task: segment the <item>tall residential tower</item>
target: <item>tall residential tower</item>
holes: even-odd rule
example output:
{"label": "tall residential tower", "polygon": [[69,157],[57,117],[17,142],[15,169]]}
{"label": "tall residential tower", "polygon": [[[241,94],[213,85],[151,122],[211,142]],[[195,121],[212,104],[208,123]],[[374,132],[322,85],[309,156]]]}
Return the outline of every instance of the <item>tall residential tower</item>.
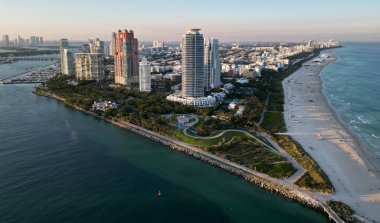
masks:
{"label": "tall residential tower", "polygon": [[102,41],[98,38],[93,38],[89,40],[90,53],[96,54],[97,53],[104,55],[105,53],[104,46],[104,42]]}
{"label": "tall residential tower", "polygon": [[182,97],[203,97],[204,95],[205,78],[204,59],[204,40],[203,36],[200,32],[199,33],[200,29],[189,29],[186,34],[182,36],[182,92]]}
{"label": "tall residential tower", "polygon": [[69,44],[67,39],[61,39],[60,42],[60,57],[61,69],[61,73],[65,75],[75,75],[74,59],[73,54],[68,48]]}
{"label": "tall residential tower", "polygon": [[221,65],[219,55],[219,44],[218,39],[210,38],[205,41],[205,89],[208,90],[219,87],[221,83]]}
{"label": "tall residential tower", "polygon": [[140,61],[139,74],[139,90],[142,92],[150,92],[151,90],[151,67],[146,58],[144,57],[143,56],[141,63]]}
{"label": "tall residential tower", "polygon": [[118,84],[131,86],[131,84],[139,83],[138,82],[138,40],[134,36],[133,30],[127,31],[129,30],[120,30],[116,33],[116,37],[113,39],[115,47],[115,83]]}
{"label": "tall residential tower", "polygon": [[9,40],[9,36],[7,35],[3,35],[3,40],[2,44],[4,47],[8,47],[10,43]]}

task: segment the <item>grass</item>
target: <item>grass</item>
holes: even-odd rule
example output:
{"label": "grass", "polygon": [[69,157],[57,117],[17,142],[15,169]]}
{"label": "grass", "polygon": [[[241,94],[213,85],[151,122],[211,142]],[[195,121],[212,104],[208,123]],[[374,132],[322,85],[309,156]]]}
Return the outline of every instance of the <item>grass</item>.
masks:
{"label": "grass", "polygon": [[282,132],[286,131],[285,126],[283,115],[283,113],[282,112],[274,111],[270,111],[272,112],[267,112],[266,111],[264,120],[262,124],[262,128],[269,130],[272,134],[276,132]]}
{"label": "grass", "polygon": [[[214,146],[218,145],[221,141],[227,142],[231,140],[234,137],[239,136],[237,137],[248,138],[252,138],[247,134],[242,132],[234,131],[230,131],[223,134],[222,136],[214,138],[206,139],[201,139],[190,137],[186,135],[183,133],[184,129],[185,128],[180,128],[182,129],[178,129],[175,133],[175,137],[180,140],[186,143],[196,146],[207,147]],[[213,136],[218,134],[222,131],[216,131],[210,136]],[[189,135],[195,135],[189,132],[188,130]]]}
{"label": "grass", "polygon": [[218,146],[210,147],[205,150],[223,158],[227,159],[251,169],[267,174],[273,177],[280,178],[286,178],[292,175],[296,170],[291,163],[281,156],[275,153],[269,152],[261,143],[257,142],[253,142],[250,140],[234,137],[230,142],[226,143],[219,144]]}
{"label": "grass", "polygon": [[[263,144],[253,139],[249,134],[237,131],[230,131],[226,132],[220,137],[208,139],[200,139],[185,135],[183,132],[184,128],[176,130],[175,134],[176,138],[186,143],[196,146],[200,146],[205,150],[220,157],[227,159],[231,161],[247,167],[248,168],[261,172],[277,178],[286,178],[292,175],[296,170],[291,163],[281,156],[275,153],[268,151]],[[210,135],[214,136],[218,134],[223,130],[219,130]],[[193,133],[191,133],[192,136],[197,136]],[[188,131],[189,135],[190,131]]]}
{"label": "grass", "polygon": [[343,219],[347,221],[349,221],[349,220],[354,213],[354,211],[348,205],[338,201],[336,201],[330,200],[326,202],[334,211],[335,212]]}

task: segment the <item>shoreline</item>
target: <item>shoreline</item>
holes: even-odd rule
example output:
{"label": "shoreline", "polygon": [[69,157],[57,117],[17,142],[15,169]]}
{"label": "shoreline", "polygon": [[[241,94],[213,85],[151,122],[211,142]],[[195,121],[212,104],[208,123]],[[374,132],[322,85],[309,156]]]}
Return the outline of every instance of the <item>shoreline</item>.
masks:
{"label": "shoreline", "polygon": [[293,137],[317,162],[328,176],[332,182],[336,190],[335,194],[331,195],[336,199],[342,201],[352,207],[357,214],[371,220],[380,221],[377,211],[380,207],[380,180],[378,164],[375,155],[370,153],[363,145],[358,138],[344,123],[329,102],[327,97],[323,94],[323,82],[320,74],[324,67],[336,60],[335,56],[330,50],[321,52],[329,55],[330,59],[326,64],[318,65],[308,61],[304,64],[311,64],[308,67],[304,66],[285,79],[282,83],[284,90],[285,101],[284,106],[284,117],[287,129],[287,134]]}
{"label": "shoreline", "polygon": [[[365,145],[360,138],[351,128],[346,122],[345,123],[330,102],[329,98],[327,97],[323,91],[324,89],[322,77],[321,77],[319,73],[318,77],[319,76],[321,84],[321,88],[320,92],[324,99],[326,104],[327,104],[330,111],[334,117],[336,121],[340,123],[344,129],[348,132],[355,142],[355,143],[359,148],[359,152],[363,153],[363,155],[373,168],[374,169],[368,169],[369,171],[374,172],[380,172],[380,162],[376,154],[372,151]],[[336,61],[336,58],[334,54],[335,59],[332,63]],[[331,63],[327,64],[326,65],[326,66],[330,64]]]}
{"label": "shoreline", "polygon": [[149,130],[133,124],[113,119],[113,120],[98,116],[94,113],[73,105],[66,103],[64,99],[55,95],[38,93],[33,91],[34,94],[54,99],[72,108],[105,121],[143,136],[160,143],[174,150],[184,153],[209,164],[241,177],[246,181],[256,185],[268,191],[282,196],[299,203],[307,207],[311,208],[324,214],[331,220],[338,223],[344,222],[324,201],[324,199],[320,199],[320,194],[304,190],[296,187],[292,185],[288,185],[280,179],[276,179],[256,171],[252,170],[240,165],[202,150],[193,146],[187,144],[175,139],[167,137]]}

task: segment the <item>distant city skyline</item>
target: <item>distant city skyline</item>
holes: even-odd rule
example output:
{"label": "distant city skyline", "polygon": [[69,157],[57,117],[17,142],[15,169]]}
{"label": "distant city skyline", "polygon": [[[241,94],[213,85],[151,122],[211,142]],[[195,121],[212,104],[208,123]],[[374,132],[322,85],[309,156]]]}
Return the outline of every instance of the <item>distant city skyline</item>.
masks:
{"label": "distant city skyline", "polygon": [[321,0],[312,4],[307,1],[290,0],[286,1],[275,0],[269,1],[258,0],[253,2],[241,0],[230,1],[226,0],[201,0],[183,1],[167,0],[155,1],[151,0],[141,1],[124,1],[120,0],[100,1],[80,1],[68,0],[64,1],[50,0],[29,1],[25,0],[1,0],[0,17],[0,25],[1,35],[9,35],[9,39],[13,40],[17,35],[27,38],[34,35],[43,36],[45,40],[67,38],[71,41],[83,41],[93,37],[97,37],[108,42],[113,31],[121,28],[132,29],[141,41],[161,40],[166,41],[179,41],[182,33],[190,28],[200,28],[205,37],[214,37],[219,38],[221,42],[232,41],[304,41],[310,39],[333,39],[341,41],[380,41],[380,1],[370,0],[356,1],[352,0],[344,1],[336,1]]}

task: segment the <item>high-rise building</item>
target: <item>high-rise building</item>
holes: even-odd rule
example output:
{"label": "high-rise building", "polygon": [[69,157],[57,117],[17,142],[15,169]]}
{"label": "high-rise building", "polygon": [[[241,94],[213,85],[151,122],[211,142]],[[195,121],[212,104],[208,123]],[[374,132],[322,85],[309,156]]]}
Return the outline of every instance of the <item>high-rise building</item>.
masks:
{"label": "high-rise building", "polygon": [[150,92],[151,90],[151,67],[146,58],[144,57],[143,56],[141,63],[140,61],[139,70],[139,90],[142,92]]}
{"label": "high-rise building", "polygon": [[83,44],[80,50],[82,53],[90,53],[91,52],[90,45],[88,44]]}
{"label": "high-rise building", "polygon": [[107,43],[105,46],[104,44],[104,55],[105,57],[109,57],[110,55],[110,47]]}
{"label": "high-rise building", "polygon": [[24,44],[24,39],[20,37],[22,36],[18,35],[17,40],[17,44],[20,46]]}
{"label": "high-rise building", "polygon": [[[30,39],[30,43],[29,41],[30,45],[37,45],[37,41],[36,36],[31,36]],[[39,39],[38,40],[39,42]]]}
{"label": "high-rise building", "polygon": [[111,42],[109,46],[110,55],[113,56],[115,56],[115,41],[114,41],[116,38],[116,33],[114,32],[112,33]]}
{"label": "high-rise building", "polygon": [[153,41],[153,48],[164,48],[164,42],[157,41]]}
{"label": "high-rise building", "polygon": [[42,46],[43,42],[43,37],[39,37],[39,42]]}
{"label": "high-rise building", "polygon": [[90,53],[99,53],[104,55],[104,42],[99,39],[100,38],[94,38],[89,40]]}
{"label": "high-rise building", "polygon": [[8,47],[10,43],[9,40],[9,36],[7,35],[3,35],[3,41],[2,45],[5,47]]}
{"label": "high-rise building", "polygon": [[116,35],[115,39],[113,40],[115,45],[115,83],[118,84],[131,86],[129,85],[133,84],[138,83],[138,40],[134,37],[134,33],[131,29],[130,31],[126,30],[119,30]]}
{"label": "high-rise building", "polygon": [[73,54],[68,48],[69,44],[67,39],[61,39],[60,42],[60,57],[61,69],[61,73],[65,75],[75,75],[74,61]]}
{"label": "high-rise building", "polygon": [[77,53],[75,56],[76,79],[79,80],[93,80],[100,81],[104,80],[105,73],[104,68],[104,64],[103,55],[100,53]]}
{"label": "high-rise building", "polygon": [[199,33],[200,29],[189,29],[186,34],[182,36],[182,97],[203,97],[204,95],[205,76],[204,63],[204,40],[203,36],[200,32]]}
{"label": "high-rise building", "polygon": [[206,40],[205,41],[205,89],[208,90],[219,87],[221,83],[220,79],[221,77],[221,66],[219,52],[219,44],[218,39],[211,38]]}

